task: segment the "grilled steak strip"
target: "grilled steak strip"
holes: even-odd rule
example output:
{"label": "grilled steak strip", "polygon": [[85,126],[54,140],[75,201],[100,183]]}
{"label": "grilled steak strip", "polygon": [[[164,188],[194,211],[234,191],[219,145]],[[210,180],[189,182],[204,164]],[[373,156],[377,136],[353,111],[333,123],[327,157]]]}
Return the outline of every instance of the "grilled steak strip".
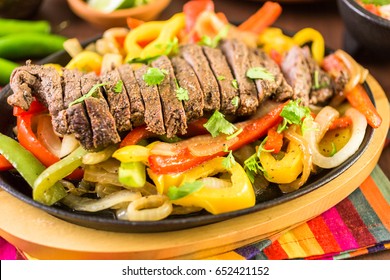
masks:
{"label": "grilled steak strip", "polygon": [[183,59],[179,57],[173,57],[171,60],[174,70],[175,75],[179,86],[187,90],[188,92],[188,100],[183,101],[183,104],[187,119],[188,122],[199,118],[203,115],[204,101],[201,87],[195,73],[190,65]]}
{"label": "grilled steak strip", "polygon": [[271,74],[274,78],[274,80],[260,79],[256,79],[255,81],[258,92],[258,97],[260,103],[267,97],[273,96],[273,98],[281,101],[291,97],[292,95],[292,88],[287,83],[279,67],[275,61],[266,53],[260,49],[254,49],[250,51],[251,59],[250,59],[252,67],[262,67]]}
{"label": "grilled steak strip", "polygon": [[176,85],[174,71],[171,62],[167,56],[161,56],[153,61],[152,66],[166,71],[165,77],[163,81],[158,85],[158,88],[161,100],[163,112],[165,128],[168,139],[172,137],[179,133],[180,134],[185,134],[187,129],[187,121],[184,109],[182,104],[176,96],[176,91],[177,87]]}
{"label": "grilled steak strip", "polygon": [[196,44],[188,44],[180,47],[180,53],[185,60],[191,65],[198,78],[199,82],[201,86],[204,97],[204,110],[208,111],[219,110],[220,108],[220,94],[218,84],[211,69],[207,59],[203,53],[202,47]]}
{"label": "grilled steak strip", "polygon": [[[225,114],[235,114],[238,106],[235,105],[233,99],[235,98],[239,98],[239,94],[237,89],[232,86],[234,78],[232,74],[227,61],[225,57],[220,49],[203,46],[203,51],[218,82],[221,99],[221,112]],[[239,104],[239,102],[236,103]]]}
{"label": "grilled steak strip", "polygon": [[110,111],[114,118],[118,131],[129,131],[132,127],[130,120],[130,104],[128,96],[126,91],[123,86],[118,86],[121,81],[119,73],[115,68],[102,74],[101,76],[101,80],[104,85],[107,100],[109,105]]}
{"label": "grilled steak strip", "polygon": [[[109,107],[106,100],[103,95],[100,86],[93,95],[85,100],[85,105],[90,122],[92,130],[92,145],[94,150],[98,150],[108,146],[108,145],[117,143],[121,140],[116,127],[115,120],[113,116],[110,112]],[[93,71],[83,76],[81,79],[82,96],[88,93],[94,85],[101,83],[99,78]]]}
{"label": "grilled steak strip", "polygon": [[249,115],[255,112],[259,104],[258,100],[256,87],[253,81],[247,78],[246,74],[247,70],[251,67],[249,59],[249,50],[247,46],[242,42],[237,40],[224,40],[220,46],[221,49],[226,57],[230,67],[236,80],[238,84],[238,88],[240,96],[240,105],[237,111],[238,115]]}
{"label": "grilled steak strip", "polygon": [[330,75],[325,72],[312,57],[310,50],[306,45],[302,49],[308,63],[310,71],[312,78],[312,86],[310,94],[310,98],[309,103],[315,105],[319,104],[323,104],[329,100],[333,95],[333,89]]}
{"label": "grilled steak strip", "polygon": [[129,64],[124,64],[120,66],[119,65],[118,70],[121,78],[123,82],[124,87],[127,93],[130,103],[130,121],[134,127],[144,124],[144,115],[145,109],[141,93],[133,71]]}
{"label": "grilled steak strip", "polygon": [[137,80],[142,96],[145,106],[145,115],[144,117],[147,128],[150,131],[160,135],[165,134],[165,130],[164,121],[162,113],[162,108],[159,94],[157,86],[151,86],[147,85],[143,79],[143,75],[145,75],[148,68],[145,64],[135,71],[135,76]]}
{"label": "grilled steak strip", "polygon": [[303,105],[309,105],[309,95],[311,90],[312,84],[312,80],[309,66],[306,59],[305,55],[302,49],[297,46],[293,46],[287,53],[283,61],[281,66],[283,74],[286,78],[286,81],[290,84],[293,89],[293,99],[301,99]]}

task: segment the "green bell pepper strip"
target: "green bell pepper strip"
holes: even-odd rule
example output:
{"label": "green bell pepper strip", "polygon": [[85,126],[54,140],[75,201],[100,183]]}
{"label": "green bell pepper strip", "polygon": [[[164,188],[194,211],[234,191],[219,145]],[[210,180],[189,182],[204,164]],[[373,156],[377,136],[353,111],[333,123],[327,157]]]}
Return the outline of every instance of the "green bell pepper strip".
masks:
{"label": "green bell pepper strip", "polygon": [[58,201],[66,196],[66,192],[63,186],[59,183],[55,183],[50,186],[44,190],[38,190],[39,195],[37,195],[37,190],[34,184],[36,180],[39,176],[46,168],[38,159],[16,141],[10,137],[0,133],[0,152],[14,167],[25,180],[33,189],[33,194],[35,193],[34,200],[42,203],[47,205],[51,205]]}
{"label": "green bell pepper strip", "polygon": [[16,33],[1,37],[0,38],[0,57],[13,60],[18,59],[31,58],[44,57],[48,55],[58,51],[63,50],[63,43],[65,42],[66,38],[62,36],[50,34],[32,33]]}
{"label": "green bell pepper strip", "polygon": [[44,20],[36,21],[25,20],[9,19],[0,18],[0,27],[1,25],[0,33],[0,37],[3,36],[11,34],[20,33],[32,32],[35,33],[43,33],[47,34],[51,32],[51,27],[49,22]]}
{"label": "green bell pepper strip", "polygon": [[126,186],[128,187],[137,188],[142,187],[145,185],[146,181],[146,173],[145,166],[142,162],[138,162],[136,161],[134,162],[121,162],[118,172],[119,183],[120,182]]}
{"label": "green bell pepper strip", "polygon": [[59,161],[51,165],[42,172],[34,182],[33,193],[33,198],[36,199],[43,196],[45,192],[58,182],[60,180],[64,178],[70,174],[82,164],[82,157],[88,153],[85,149],[80,146],[80,147],[75,150],[70,154]]}
{"label": "green bell pepper strip", "polygon": [[0,85],[5,85],[9,83],[11,74],[14,69],[20,65],[16,63],[2,58],[0,58]]}

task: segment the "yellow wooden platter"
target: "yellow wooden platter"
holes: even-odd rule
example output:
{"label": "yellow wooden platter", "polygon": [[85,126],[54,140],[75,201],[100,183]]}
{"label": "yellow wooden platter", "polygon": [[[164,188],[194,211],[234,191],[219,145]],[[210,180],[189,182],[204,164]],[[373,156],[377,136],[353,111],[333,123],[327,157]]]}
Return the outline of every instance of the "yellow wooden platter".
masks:
{"label": "yellow wooden platter", "polygon": [[261,240],[304,222],[320,214],[335,205],[355,190],[369,175],[377,163],[380,156],[389,126],[389,103],[383,90],[373,77],[369,75],[368,82],[376,102],[377,109],[384,120],[382,125],[374,131],[371,142],[366,150],[358,160],[348,169],[338,177],[318,189],[285,203],[250,214],[217,223],[199,227],[177,231],[157,233],[120,233],[91,229],[66,222],[21,201],[4,191],[0,191],[0,235],[33,258],[44,259],[200,259],[223,253]]}

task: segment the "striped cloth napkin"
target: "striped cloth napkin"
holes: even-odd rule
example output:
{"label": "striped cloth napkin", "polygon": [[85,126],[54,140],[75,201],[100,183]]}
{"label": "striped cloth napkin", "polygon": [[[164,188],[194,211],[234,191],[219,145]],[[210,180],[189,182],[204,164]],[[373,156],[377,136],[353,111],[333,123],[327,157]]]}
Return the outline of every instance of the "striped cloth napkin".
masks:
{"label": "striped cloth napkin", "polygon": [[[317,217],[295,228],[283,233],[278,234],[255,244],[240,248],[230,252],[215,256],[209,259],[234,259],[238,260],[251,259],[272,259],[276,260],[289,259],[343,259],[384,250],[390,249],[390,182],[379,166],[376,166],[368,178],[351,194],[338,204]],[[18,250],[0,236],[0,260],[8,260],[25,259],[29,257]]]}

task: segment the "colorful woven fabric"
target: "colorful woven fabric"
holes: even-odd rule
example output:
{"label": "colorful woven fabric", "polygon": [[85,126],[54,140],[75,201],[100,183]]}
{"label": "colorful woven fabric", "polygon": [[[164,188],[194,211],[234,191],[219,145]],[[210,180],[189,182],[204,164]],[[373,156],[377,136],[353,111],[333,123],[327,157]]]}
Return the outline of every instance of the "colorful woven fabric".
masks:
{"label": "colorful woven fabric", "polygon": [[285,259],[342,259],[379,251],[390,249],[390,182],[381,169],[377,166],[366,180],[349,196],[338,204],[319,216],[287,232],[270,238],[253,245],[238,249],[227,254],[216,256],[215,259],[274,259],[278,260]]}

